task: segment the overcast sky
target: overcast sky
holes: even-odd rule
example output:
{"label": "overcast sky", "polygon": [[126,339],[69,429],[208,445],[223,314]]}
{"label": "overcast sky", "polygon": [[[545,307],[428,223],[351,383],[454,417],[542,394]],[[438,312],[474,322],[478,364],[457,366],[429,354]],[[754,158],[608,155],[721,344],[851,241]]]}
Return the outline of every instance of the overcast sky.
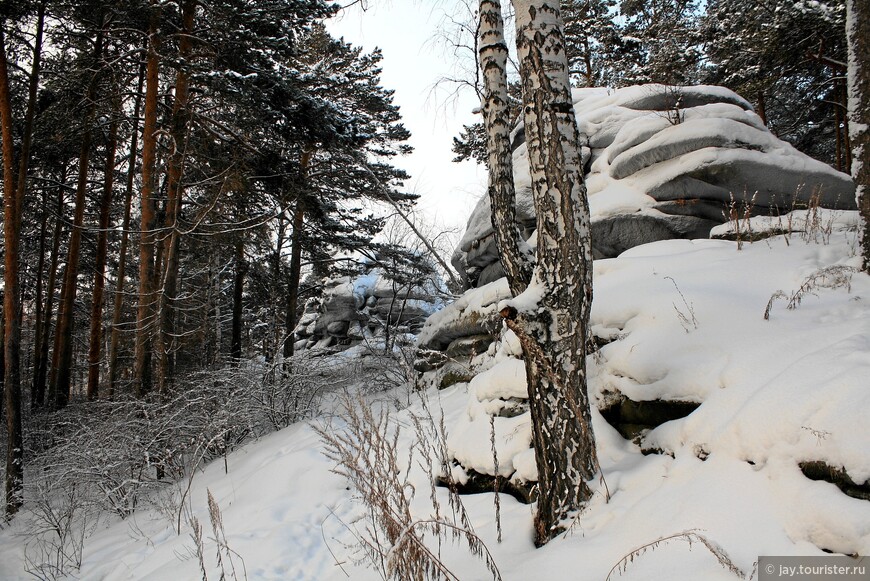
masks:
{"label": "overcast sky", "polygon": [[396,163],[412,176],[406,187],[422,196],[418,206],[431,218],[448,226],[463,228],[479,196],[485,191],[486,172],[471,162],[452,164],[451,139],[460,132],[462,125],[474,122],[476,117],[471,111],[480,104],[471,89],[461,92],[458,98],[448,98],[450,86],[433,93],[433,87],[441,77],[456,75],[457,61],[438,39],[439,29],[444,27],[445,19],[458,11],[457,5],[460,0],[419,0],[374,0],[366,11],[353,7],[327,24],[331,32],[368,51],[378,47],[384,52],[382,86],[395,90],[395,103],[399,105],[406,126],[413,134],[411,143],[415,149],[414,154]]}

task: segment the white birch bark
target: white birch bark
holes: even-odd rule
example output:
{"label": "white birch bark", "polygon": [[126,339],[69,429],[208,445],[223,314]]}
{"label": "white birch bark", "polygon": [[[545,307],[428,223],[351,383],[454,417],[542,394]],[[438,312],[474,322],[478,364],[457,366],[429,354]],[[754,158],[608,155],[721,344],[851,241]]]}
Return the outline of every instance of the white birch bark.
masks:
{"label": "white birch bark", "polygon": [[870,8],[866,0],[847,0],[847,18],[846,29],[848,49],[848,65],[847,69],[849,132],[853,155],[852,176],[856,184],[857,205],[862,219],[860,238],[860,244],[865,272],[870,273]]}
{"label": "white birch bark", "polygon": [[[502,313],[523,344],[528,381],[534,443],[539,476],[535,529],[537,545],[544,544],[561,530],[564,519],[581,508],[592,494],[587,482],[594,477],[598,465],[586,386],[585,347],[592,294],[590,224],[577,127],[571,98],[563,31],[558,0],[513,0],[517,24],[517,43],[523,89],[524,118],[538,228],[537,261],[529,287],[514,305],[534,305],[521,310],[508,306]],[[523,277],[509,271],[511,262],[523,257],[513,211],[513,184],[509,166],[510,148],[504,149],[508,130],[501,109],[505,51],[500,29],[500,7],[495,0],[481,0],[481,60],[488,94],[484,105],[489,139],[493,222],[513,292],[526,288],[510,280]],[[509,198],[511,209],[503,207]]]}
{"label": "white birch bark", "polygon": [[533,259],[531,249],[522,237],[516,221],[516,201],[510,138],[511,124],[506,70],[508,55],[508,50],[505,40],[501,4],[499,0],[480,0],[479,56],[484,88],[482,107],[487,138],[489,180],[488,189],[492,209],[491,217],[501,261],[514,297],[524,291],[531,279]]}

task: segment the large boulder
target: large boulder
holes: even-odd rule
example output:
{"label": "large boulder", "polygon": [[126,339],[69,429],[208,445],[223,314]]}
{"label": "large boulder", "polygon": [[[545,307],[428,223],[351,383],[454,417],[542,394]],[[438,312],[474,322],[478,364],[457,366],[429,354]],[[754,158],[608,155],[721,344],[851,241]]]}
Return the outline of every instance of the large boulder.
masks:
{"label": "large boulder", "polygon": [[[615,90],[581,89],[574,91],[575,108],[581,137],[593,228],[593,253],[596,258],[612,257],[632,247],[661,239],[708,237],[710,229],[728,220],[733,207],[753,215],[778,214],[815,204],[824,208],[855,209],[854,184],[849,176],[807,156],[773,135],[744,99],[728,89],[713,86],[679,87],[644,85]],[[471,286],[482,286],[502,277],[492,225],[488,196],[481,197],[452,260],[455,267],[466,275]],[[517,218],[521,230],[533,242],[535,215],[523,125],[513,131]]]}

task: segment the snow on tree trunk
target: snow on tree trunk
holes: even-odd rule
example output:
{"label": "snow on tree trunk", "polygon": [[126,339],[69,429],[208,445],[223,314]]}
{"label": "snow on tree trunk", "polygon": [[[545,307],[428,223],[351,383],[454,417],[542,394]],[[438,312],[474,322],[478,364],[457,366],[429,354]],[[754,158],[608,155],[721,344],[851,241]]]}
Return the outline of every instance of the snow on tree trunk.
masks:
{"label": "snow on tree trunk", "polygon": [[846,29],[848,48],[848,98],[849,132],[853,154],[852,176],[856,184],[857,205],[862,219],[861,237],[860,241],[864,270],[870,274],[870,7],[865,0],[848,0]]}
{"label": "snow on tree trunk", "polygon": [[488,189],[492,209],[491,218],[502,263],[512,294],[516,296],[524,291],[531,279],[532,259],[530,247],[523,240],[516,222],[516,208],[511,145],[510,141],[511,121],[509,114],[509,101],[506,70],[508,51],[504,36],[504,28],[500,0],[480,0],[479,55],[484,84],[484,95],[482,107],[487,135],[489,182]]}
{"label": "snow on tree trunk", "polygon": [[[544,544],[561,530],[561,521],[576,511],[592,494],[587,482],[594,477],[598,465],[586,386],[585,346],[592,295],[590,221],[583,176],[578,131],[571,98],[563,31],[558,0],[513,0],[516,16],[518,50],[523,90],[525,128],[537,218],[537,262],[529,288],[502,311],[509,327],[517,333],[523,345],[528,380],[534,444],[539,476],[539,495],[535,520],[536,544]],[[502,129],[489,126],[490,138]],[[497,151],[490,153],[493,159],[502,159]],[[485,67],[492,59],[481,62]]]}

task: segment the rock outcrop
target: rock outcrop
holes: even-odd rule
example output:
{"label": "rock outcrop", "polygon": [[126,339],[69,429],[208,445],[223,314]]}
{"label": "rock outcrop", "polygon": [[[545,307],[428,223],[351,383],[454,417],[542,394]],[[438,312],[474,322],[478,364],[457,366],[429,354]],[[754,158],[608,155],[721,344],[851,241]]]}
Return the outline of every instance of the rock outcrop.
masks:
{"label": "rock outcrop", "polygon": [[[616,90],[580,89],[573,94],[581,136],[593,227],[593,253],[596,258],[613,257],[634,246],[663,239],[707,238],[711,228],[729,220],[732,209],[753,215],[774,215],[815,204],[824,208],[855,209],[854,186],[849,176],[805,155],[773,135],[744,99],[727,89],[712,86],[682,87],[643,85]],[[503,276],[491,224],[489,200],[485,195],[476,206],[452,262],[470,286],[481,287]],[[515,177],[517,192],[517,219],[522,231],[531,239],[535,228],[535,214],[522,124],[513,132]]]}
{"label": "rock outcrop", "polygon": [[382,335],[385,328],[389,327],[397,331],[415,333],[419,332],[427,318],[443,305],[441,298],[443,294],[429,281],[413,286],[395,284],[379,267],[369,266],[359,276],[346,276],[325,282],[326,289],[317,297],[309,299],[295,331],[295,346],[297,350],[316,347],[343,349],[360,343],[365,339]]}
{"label": "rock outcrop", "polygon": [[[611,91],[592,89],[575,91],[575,103],[581,136],[592,219],[593,256],[597,259],[614,257],[636,246],[660,240],[710,238],[712,228],[721,237],[729,236],[729,221],[740,238],[742,227],[759,232],[787,224],[803,230],[794,210],[806,212],[805,224],[831,210],[854,210],[854,185],[849,177],[803,154],[771,134],[744,98],[718,86],[677,88],[651,85]],[[467,382],[468,398],[467,412],[451,430],[449,443],[453,464],[450,484],[468,492],[496,487],[528,502],[536,477],[521,349],[513,332],[503,330],[497,305],[510,297],[495,242],[488,197],[484,196],[476,207],[452,261],[465,278],[469,288],[459,299],[428,318],[417,340],[420,348],[415,366],[427,382],[442,388]],[[603,418],[624,438],[635,441],[645,453],[667,451],[643,439],[650,433],[663,433],[697,409],[703,400],[664,389],[624,393],[635,380],[616,375],[611,383],[600,385],[593,399]],[[521,125],[513,133],[517,221],[531,245],[535,243],[535,215],[523,130]],[[589,353],[624,339],[623,326],[592,320]],[[700,446],[696,455],[703,460],[707,453]]]}

